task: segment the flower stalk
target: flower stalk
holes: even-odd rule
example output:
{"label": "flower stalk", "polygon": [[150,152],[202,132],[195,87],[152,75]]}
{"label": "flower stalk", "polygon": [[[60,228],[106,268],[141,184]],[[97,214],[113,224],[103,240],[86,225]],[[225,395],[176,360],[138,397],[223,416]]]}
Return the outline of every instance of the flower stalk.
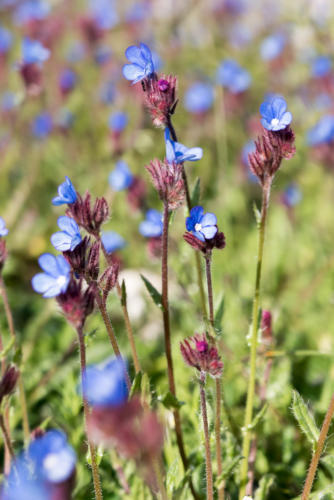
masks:
{"label": "flower stalk", "polygon": [[211,456],[210,443],[208,423],[206,401],[205,384],[205,380],[206,376],[205,372],[200,372],[200,392],[201,412],[203,421],[204,439],[205,450],[206,462],[206,495],[207,500],[213,500],[213,484],[212,465]]}

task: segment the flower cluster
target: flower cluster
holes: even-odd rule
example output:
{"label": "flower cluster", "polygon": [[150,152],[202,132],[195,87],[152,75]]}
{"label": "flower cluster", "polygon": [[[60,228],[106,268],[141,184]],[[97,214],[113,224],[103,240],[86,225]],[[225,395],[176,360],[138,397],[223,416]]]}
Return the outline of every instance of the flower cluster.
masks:
{"label": "flower cluster", "polygon": [[190,366],[196,368],[199,372],[203,372],[208,374],[215,378],[219,378],[222,376],[223,368],[223,363],[218,353],[217,348],[209,343],[205,333],[201,334],[197,334],[184,340],[184,341],[180,343],[180,348],[184,361]]}
{"label": "flower cluster", "polygon": [[185,195],[183,178],[182,173],[182,168],[177,162],[170,163],[166,162],[162,162],[155,158],[146,168],[151,175],[153,183],[159,195],[160,199],[166,203],[170,211],[176,209],[183,203]]}

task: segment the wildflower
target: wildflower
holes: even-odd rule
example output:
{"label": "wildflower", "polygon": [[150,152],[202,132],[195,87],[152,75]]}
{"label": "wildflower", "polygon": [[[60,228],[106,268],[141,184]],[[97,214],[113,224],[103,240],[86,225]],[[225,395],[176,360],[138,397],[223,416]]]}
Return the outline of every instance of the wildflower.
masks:
{"label": "wildflower", "polygon": [[67,211],[67,215],[71,217],[76,221],[78,225],[83,227],[88,233],[96,235],[99,233],[101,225],[108,219],[109,211],[108,203],[104,197],[100,198],[96,198],[93,207],[91,207],[91,196],[88,191],[83,199],[79,194],[76,201],[70,205]]}
{"label": "wildflower", "polygon": [[128,122],[128,117],[126,113],[120,111],[116,111],[111,114],[109,118],[109,126],[112,131],[118,133],[122,132],[125,128]]}
{"label": "wildflower", "polygon": [[307,138],[308,144],[312,146],[316,146],[321,144],[330,143],[334,138],[334,115],[325,115],[320,119],[312,129],[308,131]]}
{"label": "wildflower", "polygon": [[261,123],[265,129],[275,131],[279,131],[284,129],[291,123],[292,119],[292,114],[287,111],[287,106],[286,102],[284,98],[275,96],[271,100],[263,102],[260,107],[260,112],[262,116]]}
{"label": "wildflower", "polygon": [[223,363],[215,346],[210,346],[205,333],[201,334],[197,334],[184,340],[184,341],[180,343],[180,348],[182,356],[186,364],[195,368],[201,372],[207,373],[214,378],[220,378],[222,375],[223,367]]}
{"label": "wildflower", "polygon": [[10,31],[5,28],[1,26],[0,27],[0,55],[5,54],[9,51],[12,45],[12,35]]}
{"label": "wildflower", "polygon": [[281,198],[282,203],[288,208],[291,208],[295,206],[300,202],[302,198],[302,194],[300,190],[300,189],[296,183],[290,183],[284,191]]}
{"label": "wildflower", "polygon": [[218,68],[216,77],[217,83],[225,87],[233,94],[237,94],[246,91],[249,87],[251,83],[251,78],[248,72],[239,65],[236,61],[228,59],[222,62]]}
{"label": "wildflower", "polygon": [[113,231],[105,231],[107,232],[102,232],[101,238],[103,246],[108,254],[112,253],[125,247],[126,243],[126,242],[122,236],[121,236],[117,233]]}
{"label": "wildflower", "polygon": [[277,58],[282,52],[285,46],[286,41],[285,36],[281,33],[275,33],[265,38],[261,44],[260,49],[261,58],[265,61],[270,61]]}
{"label": "wildflower", "polygon": [[272,340],[272,316],[271,312],[267,310],[263,310],[262,312],[261,323],[261,331],[263,340],[266,344],[270,344]]}
{"label": "wildflower", "polygon": [[117,24],[119,19],[116,11],[115,4],[114,0],[90,0],[90,7],[91,13],[99,29],[104,30],[109,30]]}
{"label": "wildflower", "polygon": [[161,236],[163,229],[162,214],[156,210],[151,209],[146,212],[146,219],[140,223],[139,227],[139,231],[142,236],[150,238],[155,238]]}
{"label": "wildflower", "polygon": [[200,82],[196,82],[188,88],[185,94],[184,101],[184,106],[186,110],[192,113],[199,114],[204,113],[209,110],[212,106],[213,101],[214,97],[214,93],[212,85],[208,83]]}
{"label": "wildflower", "polygon": [[121,191],[127,189],[132,184],[133,180],[133,176],[126,162],[121,160],[116,163],[115,169],[110,173],[109,178],[109,183],[112,188],[116,191]]}
{"label": "wildflower", "polygon": [[34,21],[40,21],[46,18],[50,11],[50,7],[48,3],[43,0],[29,0],[20,4],[15,11],[14,16],[14,20],[17,25],[21,25],[30,23]]}
{"label": "wildflower", "polygon": [[65,68],[61,73],[59,77],[59,87],[62,94],[65,95],[72,91],[74,88],[77,82],[77,74],[70,68]]}
{"label": "wildflower", "polygon": [[59,251],[73,251],[77,245],[82,241],[78,225],[71,217],[65,216],[60,216],[57,223],[61,231],[54,233],[51,237],[51,242],[54,247]]}
{"label": "wildflower", "polygon": [[192,208],[190,212],[190,216],[186,218],[186,226],[187,230],[191,232],[197,238],[203,242],[207,239],[212,239],[216,234],[218,230],[217,225],[217,220],[216,216],[212,213],[208,213],[204,214],[204,210],[202,206],[197,206]]}
{"label": "wildflower", "polygon": [[182,175],[182,167],[176,163],[169,163],[161,162],[155,158],[146,168],[151,175],[153,183],[158,192],[160,199],[168,204],[168,210],[174,210],[180,206],[183,202],[185,194],[184,187],[184,183]]}
{"label": "wildflower", "polygon": [[82,281],[81,279],[77,281],[72,278],[69,283],[66,292],[62,293],[57,296],[57,301],[61,308],[68,322],[73,325],[75,329],[83,328],[86,319],[92,312],[94,307],[95,293],[95,285],[93,284],[89,285],[84,291],[82,288]]}
{"label": "wildflower", "polygon": [[123,66],[123,76],[128,80],[132,80],[132,85],[146,78],[151,77],[154,73],[154,67],[152,59],[152,55],[150,49],[145,44],[141,43],[140,47],[132,46],[128,47],[125,52],[126,57],[131,63]]}
{"label": "wildflower", "polygon": [[87,255],[90,248],[90,241],[89,237],[85,236],[79,244],[75,248],[73,251],[68,251],[63,253],[64,256],[69,263],[71,267],[76,275],[81,276],[84,274],[87,269]]}
{"label": "wildflower", "polygon": [[315,58],[312,62],[311,67],[311,73],[314,78],[321,78],[326,76],[330,73],[332,66],[332,62],[330,57],[328,56],[322,55],[324,56],[319,56]]}
{"label": "wildflower", "polygon": [[103,299],[105,303],[110,292],[115,286],[118,281],[118,277],[120,265],[120,261],[116,258],[117,259],[113,259],[112,263],[108,266],[99,279],[99,286],[103,291]]}
{"label": "wildflower", "polygon": [[19,372],[16,367],[12,365],[13,366],[7,366],[7,367],[0,381],[0,404],[5,396],[10,395],[15,389],[16,384],[19,376]]}
{"label": "wildflower", "polygon": [[88,366],[84,375],[83,390],[84,397],[85,397],[91,406],[117,406],[125,402],[128,397],[128,391],[126,381],[126,365],[121,357],[116,357],[103,366],[95,365]]}
{"label": "wildflower", "polygon": [[166,155],[167,163],[182,163],[186,161],[196,161],[202,158],[203,154],[202,148],[196,147],[192,148],[188,148],[182,144],[177,142],[173,141],[170,136],[170,131],[168,127],[165,130]]}
{"label": "wildflower", "polygon": [[6,227],[6,224],[3,218],[0,215],[0,237],[3,237],[7,235],[9,231]]}
{"label": "wildflower", "polygon": [[48,59],[50,55],[50,51],[46,48],[37,40],[33,40],[27,37],[25,37],[22,43],[22,60],[25,65],[30,64],[36,64],[40,65]]}
{"label": "wildflower", "polygon": [[51,133],[53,126],[52,118],[50,114],[47,112],[43,112],[37,116],[33,122],[32,127],[32,132],[35,137],[39,139],[44,139]]}
{"label": "wildflower", "polygon": [[171,75],[166,76],[162,75],[161,79],[153,78],[143,81],[143,89],[145,93],[145,104],[151,116],[153,124],[157,127],[165,128],[168,124],[171,116],[175,111],[177,103],[176,95],[177,85],[177,80],[175,76]]}
{"label": "wildflower", "polygon": [[72,183],[68,176],[65,177],[65,182],[61,184],[58,188],[58,196],[54,197],[52,201],[52,205],[58,206],[64,204],[70,204],[74,203],[77,199],[77,195]]}
{"label": "wildflower", "polygon": [[250,154],[255,152],[256,148],[255,142],[253,140],[249,140],[244,146],[241,153],[241,157],[242,167],[246,167],[247,177],[249,181],[253,183],[258,182],[257,176],[253,174],[250,168],[249,157]]}
{"label": "wildflower", "polygon": [[39,273],[32,278],[32,288],[38,293],[43,294],[43,297],[48,298],[54,297],[62,293],[66,292],[70,279],[70,266],[66,260],[62,255],[55,256],[51,254],[46,253],[39,256],[38,262],[44,273]]}
{"label": "wildflower", "polygon": [[184,240],[191,246],[196,250],[201,251],[205,257],[209,256],[213,249],[221,249],[225,248],[226,244],[225,237],[224,233],[217,231],[216,235],[211,239],[203,241],[198,239],[195,235],[190,232],[186,232],[183,236]]}

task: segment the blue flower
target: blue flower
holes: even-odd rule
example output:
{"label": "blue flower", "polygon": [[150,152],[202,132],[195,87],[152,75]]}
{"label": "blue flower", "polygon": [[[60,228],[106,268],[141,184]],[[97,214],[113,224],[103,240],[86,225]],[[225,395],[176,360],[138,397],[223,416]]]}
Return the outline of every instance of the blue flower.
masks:
{"label": "blue flower", "polygon": [[190,112],[195,113],[202,113],[208,111],[211,107],[213,102],[214,96],[213,88],[211,84],[202,82],[196,82],[189,87],[185,94],[184,103],[185,108]]}
{"label": "blue flower", "polygon": [[275,131],[283,130],[291,123],[292,119],[292,114],[286,110],[287,108],[287,104],[284,98],[280,97],[273,97],[272,99],[263,102],[260,107],[260,112],[262,116],[261,122],[264,128],[268,130]]}
{"label": "blue flower", "polygon": [[4,220],[1,216],[0,219],[0,237],[6,236],[7,235],[9,231],[6,227],[6,225]]}
{"label": "blue flower", "polygon": [[108,254],[121,249],[125,247],[126,243],[126,242],[122,236],[121,236],[117,233],[113,231],[105,231],[107,232],[102,232],[101,238],[103,246]]}
{"label": "blue flower", "polygon": [[173,141],[170,136],[170,131],[168,127],[165,130],[166,155],[167,162],[171,164],[172,163],[182,163],[186,161],[196,161],[202,158],[203,154],[202,148],[196,147],[192,148],[188,148],[182,144],[177,142]]}
{"label": "blue flower", "polygon": [[70,279],[71,267],[62,255],[55,256],[51,254],[46,253],[39,256],[38,262],[44,273],[39,273],[32,278],[32,286],[35,291],[42,294],[46,298],[50,298],[66,292]]}
{"label": "blue flower", "polygon": [[128,80],[132,80],[132,85],[147,77],[150,77],[154,72],[154,68],[151,51],[147,45],[141,43],[140,47],[132,46],[128,47],[125,52],[126,57],[131,63],[123,66],[122,72],[124,77]]}
{"label": "blue flower", "polygon": [[109,126],[111,130],[118,133],[123,131],[126,126],[128,122],[128,117],[126,113],[121,111],[116,111],[111,114],[109,118]]}
{"label": "blue flower", "polygon": [[60,216],[57,222],[59,227],[61,231],[54,233],[51,237],[51,242],[54,247],[59,251],[73,251],[76,247],[82,240],[79,229],[78,225],[73,218],[66,216]]}
{"label": "blue flower", "polygon": [[312,146],[316,146],[321,144],[330,143],[334,138],[334,115],[325,115],[320,119],[312,129],[308,131],[307,140],[308,144]]}
{"label": "blue flower", "polygon": [[65,108],[62,109],[61,108],[57,114],[55,122],[57,126],[61,128],[62,129],[68,129],[73,125],[75,117],[73,113],[69,110]]}
{"label": "blue flower", "polygon": [[282,52],[284,48],[286,41],[285,36],[281,33],[276,33],[271,35],[264,39],[260,47],[260,52],[262,60],[268,61],[272,60],[278,57]]}
{"label": "blue flower", "polygon": [[28,23],[32,21],[38,20],[42,20],[46,18],[50,11],[50,7],[46,1],[40,0],[28,0],[30,1],[25,1],[21,3],[15,11],[14,16],[14,20],[16,24],[20,25]]}
{"label": "blue flower", "polygon": [[50,430],[43,436],[32,441],[27,451],[27,458],[34,464],[37,475],[46,481],[52,483],[60,483],[67,480],[74,472],[76,461],[76,456],[74,451],[67,441],[67,439],[64,433],[58,430]]}
{"label": "blue flower", "polygon": [[301,199],[302,199],[302,195],[301,191],[299,187],[296,183],[291,183],[291,184],[287,186],[283,193],[282,198],[283,203],[288,207],[293,207],[300,203]]}
{"label": "blue flower", "polygon": [[93,16],[98,27],[102,30],[109,30],[117,24],[119,20],[118,15],[116,11],[115,4],[114,0],[90,0],[90,9]]}
{"label": "blue flower", "polygon": [[65,178],[65,182],[62,183],[58,188],[58,196],[54,197],[52,201],[52,205],[58,206],[64,204],[70,204],[74,203],[77,199],[77,195],[73,185],[70,179],[66,176]]}
{"label": "blue flower", "polygon": [[113,82],[111,81],[106,81],[102,86],[99,93],[100,99],[103,103],[107,104],[111,104],[114,101],[116,93],[115,86]]}
{"label": "blue flower", "polygon": [[92,365],[87,367],[84,378],[83,389],[84,396],[92,406],[117,406],[125,402],[128,397],[128,392],[126,382],[126,366],[122,358],[117,357],[102,367],[97,365]]}
{"label": "blue flower", "polygon": [[22,59],[24,64],[41,64],[48,59],[50,55],[50,51],[42,45],[39,41],[35,40],[25,37],[22,43]]}
{"label": "blue flower", "polygon": [[107,63],[110,59],[112,55],[112,53],[111,49],[107,46],[99,46],[95,51],[94,55],[94,59],[97,64],[102,66],[103,65]]}
{"label": "blue flower", "polygon": [[59,86],[62,92],[68,92],[72,90],[75,86],[77,82],[77,76],[75,72],[70,68],[65,68],[61,73],[59,79]]}
{"label": "blue flower", "polygon": [[229,59],[222,62],[218,68],[216,77],[217,83],[228,89],[231,93],[236,94],[243,92],[248,89],[251,83],[251,78],[249,73],[244,69],[234,60]]}
{"label": "blue flower", "polygon": [[241,159],[244,166],[247,167],[247,176],[249,181],[253,183],[258,183],[258,179],[256,175],[252,173],[250,169],[250,165],[248,156],[250,155],[248,154],[254,153],[256,149],[255,143],[253,140],[249,140],[244,146],[241,153]]}
{"label": "blue flower", "polygon": [[1,110],[7,112],[12,110],[16,107],[18,103],[18,99],[17,95],[10,91],[7,91],[2,95],[1,100]]}
{"label": "blue flower", "polygon": [[32,127],[32,132],[34,136],[38,139],[45,139],[52,131],[53,127],[53,123],[51,115],[47,112],[43,112],[37,116],[33,122]]}
{"label": "blue flower", "polygon": [[163,227],[162,214],[156,210],[151,209],[146,212],[146,219],[140,223],[139,227],[139,231],[142,236],[150,238],[153,237],[158,237],[162,235]]}
{"label": "blue flower", "polygon": [[12,45],[12,37],[13,39],[11,32],[5,28],[1,26],[0,27],[0,54],[5,54],[8,52]]}
{"label": "blue flower", "polygon": [[133,181],[133,176],[128,166],[124,161],[121,160],[116,163],[115,169],[110,173],[109,178],[109,184],[115,191],[119,191],[124,190],[130,187]]}
{"label": "blue flower", "polygon": [[126,22],[133,23],[138,23],[145,20],[146,19],[148,19],[151,14],[151,10],[152,8],[149,2],[143,1],[145,2],[136,2],[134,5],[130,6],[130,7],[126,14]]}
{"label": "blue flower", "polygon": [[214,213],[208,213],[204,214],[204,210],[202,206],[194,206],[190,212],[190,216],[186,218],[186,229],[194,234],[195,237],[204,242],[207,239],[212,239],[216,235],[217,231],[217,219]]}
{"label": "blue flower", "polygon": [[332,66],[332,62],[330,57],[328,56],[317,56],[313,61],[311,67],[311,73],[313,77],[318,78],[324,77],[330,73]]}

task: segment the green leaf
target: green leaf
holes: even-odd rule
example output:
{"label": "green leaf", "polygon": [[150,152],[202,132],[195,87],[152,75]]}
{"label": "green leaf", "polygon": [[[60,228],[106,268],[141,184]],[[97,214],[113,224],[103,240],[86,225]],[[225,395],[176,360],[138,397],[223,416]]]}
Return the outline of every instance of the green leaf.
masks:
{"label": "green leaf", "polygon": [[22,361],[22,351],[21,347],[17,347],[15,350],[13,357],[13,362],[18,366],[20,366]]}
{"label": "green leaf", "polygon": [[15,339],[13,336],[10,341],[7,345],[0,353],[0,360],[3,360],[7,355],[15,343]]}
{"label": "green leaf", "polygon": [[293,393],[292,411],[303,432],[314,449],[314,447],[318,440],[320,432],[316,425],[313,415],[307,406],[303,399],[298,392],[294,390]]}
{"label": "green leaf", "polygon": [[200,178],[197,178],[191,196],[191,203],[192,207],[196,206],[199,204],[200,198]]}
{"label": "green leaf", "polygon": [[129,393],[130,398],[133,397],[134,394],[140,393],[142,380],[143,374],[140,370],[135,376],[133,380],[132,385],[130,391],[130,395]]}
{"label": "green leaf", "polygon": [[146,372],[142,373],[141,386],[141,398],[143,402],[145,401],[149,406],[151,403],[151,394],[149,377],[148,376]]}
{"label": "green leaf", "polygon": [[225,299],[223,294],[219,302],[218,307],[215,313],[214,322],[214,327],[215,331],[218,335],[222,333],[222,321],[224,313],[225,305]]}
{"label": "green leaf", "polygon": [[244,458],[240,455],[238,455],[232,459],[225,462],[224,465],[224,469],[221,475],[217,477],[216,482],[216,487],[219,488],[221,487],[223,482],[225,481],[231,476],[235,469]]}
{"label": "green leaf", "polygon": [[181,407],[184,403],[185,402],[181,402],[170,392],[168,392],[162,396],[161,396],[157,399],[168,409],[174,408],[177,409]]}
{"label": "green leaf", "polygon": [[255,217],[257,225],[260,226],[261,222],[261,213],[257,206],[255,202],[253,204],[253,210]]}
{"label": "green leaf", "polygon": [[268,403],[265,403],[256,415],[253,420],[249,427],[250,429],[254,429],[259,423],[262,419],[268,408]]}
{"label": "green leaf", "polygon": [[334,455],[327,455],[321,458],[321,462],[325,465],[326,468],[330,473],[333,479],[334,477]]}
{"label": "green leaf", "polygon": [[127,302],[127,298],[126,287],[124,279],[122,280],[121,291],[121,303],[122,307],[125,307]]}
{"label": "green leaf", "polygon": [[260,481],[259,486],[256,491],[255,494],[254,500],[265,500],[270,497],[268,497],[269,491],[272,486],[274,482],[275,478],[272,474],[267,474],[262,477]]}
{"label": "green leaf", "polygon": [[160,292],[158,292],[154,286],[142,275],[140,275],[148,291],[154,302],[157,306],[163,310],[162,300],[162,296]]}

